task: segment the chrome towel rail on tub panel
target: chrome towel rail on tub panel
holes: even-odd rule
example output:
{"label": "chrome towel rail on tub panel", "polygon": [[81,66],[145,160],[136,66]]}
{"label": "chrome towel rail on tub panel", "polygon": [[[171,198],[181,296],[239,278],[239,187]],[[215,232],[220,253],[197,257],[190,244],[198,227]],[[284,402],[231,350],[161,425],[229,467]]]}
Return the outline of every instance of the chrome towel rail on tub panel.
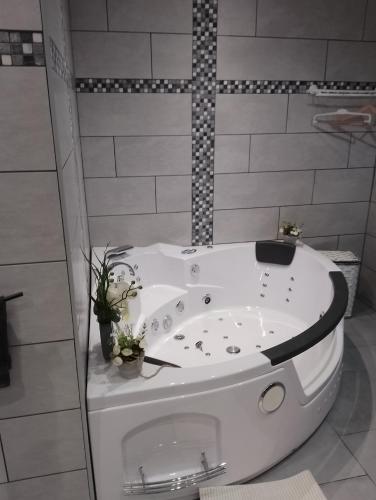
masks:
{"label": "chrome towel rail on tub panel", "polygon": [[135,482],[125,483],[123,487],[123,491],[125,495],[136,495],[151,494],[164,493],[173,491],[183,489],[214,478],[225,473],[226,472],[227,464],[223,462],[211,468],[207,467],[207,462],[205,453],[201,453],[201,462],[204,468],[204,470],[195,473],[161,481],[156,481],[146,482],[144,471],[142,466],[139,467],[139,471],[141,478],[141,482]]}

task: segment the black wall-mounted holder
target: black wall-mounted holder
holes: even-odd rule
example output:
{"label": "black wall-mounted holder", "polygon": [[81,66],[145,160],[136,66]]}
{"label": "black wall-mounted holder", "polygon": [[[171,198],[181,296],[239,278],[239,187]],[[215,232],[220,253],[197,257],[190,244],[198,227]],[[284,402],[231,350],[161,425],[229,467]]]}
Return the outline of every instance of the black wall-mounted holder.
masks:
{"label": "black wall-mounted holder", "polygon": [[8,296],[0,296],[0,388],[4,388],[10,386],[10,378],[9,371],[11,368],[11,359],[9,351],[8,337],[7,332],[7,316],[6,303],[9,301],[23,296],[23,292],[19,292]]}

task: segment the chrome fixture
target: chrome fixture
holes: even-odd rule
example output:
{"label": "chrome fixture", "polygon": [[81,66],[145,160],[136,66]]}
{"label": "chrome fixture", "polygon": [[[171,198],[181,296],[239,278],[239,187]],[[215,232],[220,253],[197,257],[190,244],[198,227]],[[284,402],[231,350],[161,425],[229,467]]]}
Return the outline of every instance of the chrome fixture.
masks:
{"label": "chrome fixture", "polygon": [[195,347],[200,350],[203,351],[203,341],[199,341],[195,343]]}
{"label": "chrome fixture", "polygon": [[182,313],[184,311],[185,305],[184,307],[184,302],[180,300],[176,305],[176,310],[180,313]]}
{"label": "chrome fixture", "polygon": [[226,472],[227,466],[226,462],[223,462],[209,469],[205,453],[201,453],[201,463],[204,470],[190,474],[164,480],[147,482],[145,479],[145,475],[142,466],[139,467],[139,473],[141,478],[141,482],[131,482],[123,484],[123,491],[125,495],[139,495],[165,493],[183,489],[214,478]]}
{"label": "chrome fixture", "polygon": [[259,406],[260,410],[264,413],[271,413],[277,410],[282,404],[285,398],[285,393],[286,393],[284,385],[278,382],[270,385],[263,391],[259,399]]}
{"label": "chrome fixture", "polygon": [[127,267],[129,271],[129,273],[131,277],[135,277],[135,272],[132,266],[124,262],[120,261],[115,261],[117,262],[113,262],[108,265],[108,270],[111,271],[116,267],[120,266],[122,265]]}
{"label": "chrome fixture", "polygon": [[205,304],[208,305],[211,301],[211,296],[210,294],[206,294],[202,299]]}
{"label": "chrome fixture", "polygon": [[108,250],[109,251],[105,252],[105,256],[109,259],[111,259],[117,257],[124,256],[124,257],[128,256],[127,251],[128,250],[132,249],[134,247],[131,245],[124,245]]}
{"label": "chrome fixture", "polygon": [[159,328],[159,321],[155,318],[154,318],[151,324],[151,327],[153,331],[157,331]]}
{"label": "chrome fixture", "polygon": [[163,319],[163,327],[165,331],[169,331],[171,328],[173,321],[171,317],[172,316],[166,315]]}
{"label": "chrome fixture", "polygon": [[181,334],[176,334],[175,336],[174,334],[174,339],[176,340],[180,340],[178,341],[185,339],[185,335]]}
{"label": "chrome fixture", "polygon": [[200,272],[200,268],[198,264],[193,264],[191,267],[191,275],[194,277],[198,276]]}
{"label": "chrome fixture", "polygon": [[197,250],[198,249],[190,248],[188,249],[186,249],[181,252],[183,254],[192,254],[196,252]]}
{"label": "chrome fixture", "polygon": [[234,346],[228,346],[226,349],[226,351],[230,354],[236,354],[240,353],[241,349],[237,346],[233,345]]}

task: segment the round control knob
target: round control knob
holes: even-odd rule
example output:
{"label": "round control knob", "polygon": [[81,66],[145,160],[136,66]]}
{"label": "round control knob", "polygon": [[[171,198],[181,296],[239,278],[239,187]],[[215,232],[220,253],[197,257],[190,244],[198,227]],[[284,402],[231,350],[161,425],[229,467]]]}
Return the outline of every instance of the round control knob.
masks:
{"label": "round control knob", "polygon": [[273,383],[264,390],[260,397],[259,402],[259,406],[260,410],[264,413],[271,413],[277,410],[282,404],[284,400],[285,396],[285,387],[280,383]]}

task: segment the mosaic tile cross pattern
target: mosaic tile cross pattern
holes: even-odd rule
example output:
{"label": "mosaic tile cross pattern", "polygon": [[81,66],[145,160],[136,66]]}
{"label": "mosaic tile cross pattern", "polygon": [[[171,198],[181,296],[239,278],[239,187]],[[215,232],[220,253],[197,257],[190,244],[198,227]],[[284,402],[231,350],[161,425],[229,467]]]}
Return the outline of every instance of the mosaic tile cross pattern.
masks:
{"label": "mosaic tile cross pattern", "polygon": [[45,62],[43,40],[42,32],[38,31],[8,31],[0,30],[0,66],[44,66]]}
{"label": "mosaic tile cross pattern", "polygon": [[213,244],[213,212],[214,190],[214,157],[215,123],[216,73],[217,16],[218,5],[216,0],[193,0],[193,33],[192,76],[192,245],[198,245]]}

